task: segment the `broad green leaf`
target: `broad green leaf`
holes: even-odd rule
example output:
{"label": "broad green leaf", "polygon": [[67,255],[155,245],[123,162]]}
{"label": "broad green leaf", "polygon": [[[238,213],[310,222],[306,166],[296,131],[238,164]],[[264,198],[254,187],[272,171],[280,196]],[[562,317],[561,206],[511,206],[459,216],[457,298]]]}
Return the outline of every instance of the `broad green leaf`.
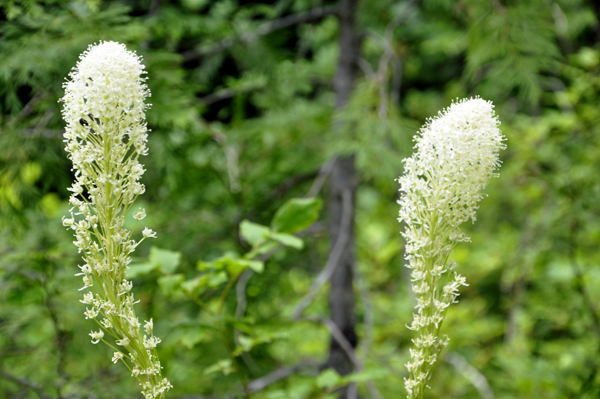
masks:
{"label": "broad green leaf", "polygon": [[289,334],[282,332],[273,332],[275,333],[261,332],[257,331],[255,330],[250,330],[253,336],[244,335],[240,335],[238,339],[239,345],[234,352],[234,356],[239,356],[243,352],[247,352],[251,350],[254,346],[266,343],[269,343],[277,339],[287,338]]}
{"label": "broad green leaf", "polygon": [[241,272],[246,269],[250,268],[255,271],[260,273],[264,270],[264,266],[263,262],[259,261],[241,258],[237,257],[237,255],[225,255],[213,261],[208,267],[204,264],[200,267],[205,270],[210,269],[222,270],[226,270],[232,276],[237,274]]}
{"label": "broad green leaf", "polygon": [[180,253],[152,246],[150,250],[149,262],[154,265],[158,266],[160,270],[166,274],[170,274],[174,272],[178,266],[180,262],[181,255]]}
{"label": "broad green leaf", "polygon": [[201,271],[204,271],[212,269],[216,269],[217,267],[214,262],[207,262],[199,261],[197,265],[197,269]]}
{"label": "broad green leaf", "polygon": [[254,340],[250,337],[244,335],[240,335],[238,339],[241,349],[246,352],[250,350],[255,344]]}
{"label": "broad green leaf", "polygon": [[342,380],[342,378],[334,369],[328,368],[321,373],[317,378],[316,383],[319,388],[332,388],[338,385]]}
{"label": "broad green leaf", "polygon": [[294,198],[289,200],[282,206],[278,209],[271,223],[271,228],[276,232],[292,234],[307,228],[317,220],[322,206],[322,201],[318,198]]}
{"label": "broad green leaf", "polygon": [[260,261],[250,260],[244,260],[249,268],[258,273],[262,273],[262,272],[264,269],[264,262]]}
{"label": "broad green leaf", "polygon": [[208,367],[204,370],[204,375],[209,374],[221,371],[224,375],[228,375],[234,371],[231,360],[229,359],[223,359]]}
{"label": "broad green leaf", "polygon": [[354,373],[344,376],[343,379],[344,383],[357,382],[363,382],[382,378],[386,377],[390,375],[389,371],[385,369],[374,369],[370,370],[365,370],[359,373]]}
{"label": "broad green leaf", "polygon": [[149,273],[157,268],[157,265],[152,264],[148,263],[141,263],[139,264],[135,264],[129,265],[127,272],[127,276],[130,278],[133,278],[145,275]]}
{"label": "broad green leaf", "polygon": [[250,324],[249,323],[238,320],[236,320],[232,318],[226,318],[225,322],[238,330],[250,335],[254,334],[254,327]]}
{"label": "broad green leaf", "polygon": [[249,220],[243,220],[240,224],[240,233],[243,238],[250,244],[254,247],[255,246],[263,242],[269,237],[270,231],[268,227],[248,221]]}
{"label": "broad green leaf", "polygon": [[179,340],[186,348],[191,349],[198,343],[202,341],[205,337],[204,333],[201,329],[197,328],[188,328],[180,336]]}
{"label": "broad green leaf", "polygon": [[174,293],[183,281],[184,281],[185,277],[183,274],[174,274],[176,275],[164,276],[160,277],[157,281],[161,289],[165,295],[170,296]]}
{"label": "broad green leaf", "polygon": [[235,275],[244,270],[249,268],[259,273],[264,270],[264,263],[260,261],[244,259],[230,259],[227,265],[227,269],[231,275]]}
{"label": "broad green leaf", "polygon": [[303,240],[293,235],[282,233],[272,233],[271,238],[277,241],[286,246],[298,249],[302,249],[303,247]]}
{"label": "broad green leaf", "polygon": [[245,255],[245,258],[252,259],[262,254],[268,253],[269,251],[273,250],[278,247],[277,243],[270,240],[271,241],[267,241],[260,245],[254,248],[249,252]]}
{"label": "broad green leaf", "polygon": [[209,275],[201,275],[189,280],[187,280],[181,283],[181,288],[193,295],[197,295],[201,292],[203,287],[207,286]]}
{"label": "broad green leaf", "polygon": [[209,274],[208,281],[208,286],[212,288],[218,287],[220,285],[228,281],[228,277],[226,273],[224,272],[220,272],[216,274]]}

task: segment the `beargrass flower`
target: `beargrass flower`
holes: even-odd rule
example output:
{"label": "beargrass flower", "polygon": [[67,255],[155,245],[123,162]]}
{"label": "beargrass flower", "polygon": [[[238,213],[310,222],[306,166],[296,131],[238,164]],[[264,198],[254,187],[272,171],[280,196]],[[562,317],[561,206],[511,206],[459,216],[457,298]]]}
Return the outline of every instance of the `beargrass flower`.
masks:
{"label": "beargrass flower", "polygon": [[[156,233],[146,227],[140,242],[133,239],[133,232],[124,227],[125,219],[138,195],[146,190],[139,181],[145,170],[138,160],[140,155],[146,155],[147,129],[144,112],[148,106],[144,101],[150,94],[142,76],[145,72],[140,57],[126,50],[124,45],[113,42],[102,42],[87,48],[64,84],[65,94],[61,100],[64,104],[62,113],[67,125],[64,136],[69,159],[73,162],[75,181],[69,189],[72,193],[70,200],[72,207],[70,217],[63,218],[63,225],[74,230],[75,243],[83,257],[83,265],[79,265],[83,282],[82,290],[88,290],[80,302],[92,306],[84,312],[86,319],[93,319],[102,329],[90,333],[93,343],[104,342],[116,351],[111,360],[115,363],[122,361],[139,381],[146,399],[164,398],[171,385],[167,379],[161,377],[161,367],[155,345],[161,341],[153,335],[152,321],[146,323],[146,336],[141,333],[139,321],[133,306],[136,302],[131,292],[132,284],[126,277],[126,270],[131,260],[131,254],[143,239],[156,237]],[[146,215],[141,209],[134,217],[139,221]],[[106,341],[105,334],[112,337],[114,345]]]}
{"label": "beargrass flower", "polygon": [[412,288],[415,294],[417,303],[413,321],[408,328],[414,331],[414,349],[410,349],[411,361],[406,365],[410,376],[404,380],[409,399],[422,398],[440,351],[448,344],[449,338],[439,333],[449,305],[457,302],[460,286],[467,286],[466,279],[455,271],[456,263],[448,259],[457,243],[471,241],[458,227],[467,220],[476,221],[477,204],[484,197],[481,192],[500,165],[497,153],[506,146],[502,143],[505,139],[498,127],[500,122],[494,115],[492,103],[474,97],[454,103],[435,118],[428,121],[415,138],[417,152],[405,161],[405,174],[399,179],[401,195],[399,202],[401,206],[399,221],[404,222],[406,227],[402,234],[406,241],[406,253],[407,267],[411,269]]}

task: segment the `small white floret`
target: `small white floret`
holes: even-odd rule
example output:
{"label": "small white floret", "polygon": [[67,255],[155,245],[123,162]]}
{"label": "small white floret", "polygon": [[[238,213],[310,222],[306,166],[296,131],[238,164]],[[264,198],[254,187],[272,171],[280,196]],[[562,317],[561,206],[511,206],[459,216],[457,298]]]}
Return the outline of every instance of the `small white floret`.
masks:
{"label": "small white floret", "polygon": [[90,335],[92,339],[91,343],[96,344],[100,342],[100,341],[104,336],[104,332],[101,330],[100,330],[97,332],[92,331],[89,335]]}
{"label": "small white floret", "polygon": [[142,234],[144,238],[156,238],[157,236],[156,232],[153,231],[153,230],[146,227],[143,231]]}
{"label": "small white floret", "polygon": [[141,209],[133,215],[134,219],[139,220],[137,221],[144,219],[146,215],[145,210],[146,209]]}
{"label": "small white floret", "polygon": [[112,362],[116,364],[118,361],[123,359],[123,354],[120,352],[114,352],[114,354],[111,360],[112,360]]}

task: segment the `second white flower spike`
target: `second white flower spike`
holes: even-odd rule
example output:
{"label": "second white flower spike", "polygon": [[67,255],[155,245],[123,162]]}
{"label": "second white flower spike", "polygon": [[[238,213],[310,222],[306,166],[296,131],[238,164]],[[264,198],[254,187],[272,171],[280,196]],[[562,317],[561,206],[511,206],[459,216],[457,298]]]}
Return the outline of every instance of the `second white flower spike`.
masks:
{"label": "second white flower spike", "polygon": [[412,269],[412,287],[417,299],[416,312],[409,328],[415,332],[414,344],[415,348],[410,350],[412,360],[407,365],[409,376],[405,383],[409,399],[423,398],[424,391],[439,353],[448,343],[448,336],[440,336],[440,328],[449,304],[457,302],[459,286],[467,286],[465,278],[454,271],[456,264],[448,258],[457,243],[471,240],[458,227],[469,219],[475,222],[477,205],[484,196],[481,192],[500,165],[497,153],[506,146],[502,143],[505,139],[498,127],[500,123],[494,113],[492,103],[477,97],[456,102],[427,123],[415,138],[417,151],[412,157],[405,160],[405,174],[399,179],[401,195],[399,202],[401,206],[399,220],[407,225],[402,234],[406,241],[406,251],[407,267]]}

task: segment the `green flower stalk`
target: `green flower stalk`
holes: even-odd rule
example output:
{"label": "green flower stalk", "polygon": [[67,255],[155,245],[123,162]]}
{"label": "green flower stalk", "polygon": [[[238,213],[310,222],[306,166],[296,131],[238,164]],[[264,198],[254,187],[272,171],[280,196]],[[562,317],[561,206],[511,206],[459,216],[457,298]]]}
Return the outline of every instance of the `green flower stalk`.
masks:
{"label": "green flower stalk", "polygon": [[[122,362],[139,381],[146,399],[164,398],[171,385],[167,379],[161,377],[161,366],[156,349],[160,339],[153,334],[153,321],[145,321],[143,335],[134,308],[134,295],[130,292],[133,284],[126,279],[126,270],[131,260],[130,255],[144,238],[157,237],[151,229],[145,228],[139,241],[133,240],[133,232],[124,228],[125,217],[131,210],[135,199],[146,190],[139,181],[145,170],[138,160],[139,155],[146,155],[147,129],[144,110],[149,106],[143,102],[150,94],[142,76],[145,72],[139,56],[127,51],[124,45],[113,42],[102,42],[97,45],[92,45],[82,55],[63,86],[65,90],[63,117],[67,124],[64,134],[68,156],[72,161],[76,180],[70,188],[71,216],[63,218],[63,224],[74,230],[75,243],[83,257],[83,265],[79,266],[84,285],[80,290],[88,290],[81,301],[87,306],[84,315],[98,324],[99,330],[90,332],[93,345],[101,341],[114,349],[113,363]],[[141,209],[132,216],[138,221],[145,217],[145,211]],[[104,336],[112,336],[114,344],[108,343]]]}
{"label": "green flower stalk", "polygon": [[454,271],[456,264],[449,257],[457,243],[471,241],[458,227],[469,219],[475,222],[477,205],[483,197],[481,191],[487,184],[490,177],[497,176],[494,172],[500,165],[497,153],[506,146],[502,143],[505,139],[498,128],[499,120],[494,115],[493,104],[478,98],[456,102],[426,124],[415,138],[417,151],[411,158],[405,159],[405,174],[399,180],[402,194],[399,202],[401,206],[399,220],[407,225],[402,234],[406,241],[406,251],[407,267],[411,269],[412,286],[417,302],[413,322],[408,328],[414,331],[414,348],[410,349],[411,361],[406,365],[410,377],[404,380],[409,399],[421,399],[441,350],[448,344],[449,338],[439,333],[448,307],[457,301],[459,286],[467,286],[465,278]]}

